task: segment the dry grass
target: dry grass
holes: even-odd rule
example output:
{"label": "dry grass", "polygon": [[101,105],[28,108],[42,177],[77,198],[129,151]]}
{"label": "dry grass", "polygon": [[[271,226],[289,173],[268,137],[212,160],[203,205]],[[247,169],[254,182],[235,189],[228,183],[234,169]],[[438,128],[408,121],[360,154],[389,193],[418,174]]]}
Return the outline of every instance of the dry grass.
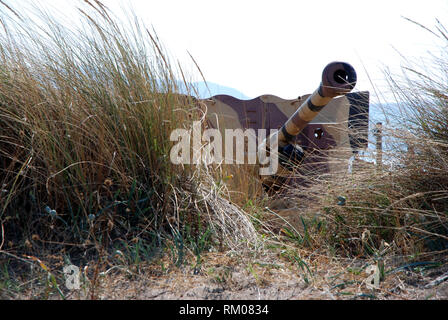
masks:
{"label": "dry grass", "polygon": [[6,274],[12,274],[24,267],[21,254],[43,258],[53,252],[67,260],[107,255],[108,251],[135,243],[134,253],[141,254],[143,245],[148,260],[163,247],[165,242],[175,238],[173,248],[181,262],[185,250],[195,250],[197,255],[217,241],[224,247],[250,247],[256,239],[254,227],[243,211],[222,199],[222,191],[203,167],[173,165],[169,158],[171,146],[170,135],[175,128],[190,128],[194,120],[202,121],[204,115],[196,100],[180,93],[178,79],[184,79],[182,86],[194,92],[181,68],[171,62],[155,32],[144,27],[135,14],[126,22],[120,21],[100,2],[79,2],[79,16],[83,27],[78,27],[66,17],[58,18],[36,6],[31,14],[22,5],[1,3],[0,66],[0,197],[1,252]]}

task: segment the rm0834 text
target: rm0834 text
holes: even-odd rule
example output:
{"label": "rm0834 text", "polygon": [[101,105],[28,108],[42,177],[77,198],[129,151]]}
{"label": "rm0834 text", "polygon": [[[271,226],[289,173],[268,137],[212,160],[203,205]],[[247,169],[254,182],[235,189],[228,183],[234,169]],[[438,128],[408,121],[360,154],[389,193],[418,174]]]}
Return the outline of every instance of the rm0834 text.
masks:
{"label": "rm0834 text", "polygon": [[224,305],[223,314],[232,315],[260,315],[264,314],[266,315],[269,313],[268,306],[269,305]]}

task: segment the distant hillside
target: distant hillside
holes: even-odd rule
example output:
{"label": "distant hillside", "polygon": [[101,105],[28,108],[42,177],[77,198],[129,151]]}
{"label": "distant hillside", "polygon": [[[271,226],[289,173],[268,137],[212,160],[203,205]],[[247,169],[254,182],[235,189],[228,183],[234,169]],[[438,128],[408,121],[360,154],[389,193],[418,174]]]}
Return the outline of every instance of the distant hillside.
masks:
{"label": "distant hillside", "polygon": [[[193,91],[191,94],[196,96],[202,99],[211,97],[217,95],[223,94],[232,96],[239,99],[245,100],[252,99],[241,92],[235,89],[230,87],[224,86],[211,82],[207,82],[207,84],[204,82],[196,82],[191,84],[197,92],[196,95]],[[182,82],[179,86],[182,92],[185,87]]]}

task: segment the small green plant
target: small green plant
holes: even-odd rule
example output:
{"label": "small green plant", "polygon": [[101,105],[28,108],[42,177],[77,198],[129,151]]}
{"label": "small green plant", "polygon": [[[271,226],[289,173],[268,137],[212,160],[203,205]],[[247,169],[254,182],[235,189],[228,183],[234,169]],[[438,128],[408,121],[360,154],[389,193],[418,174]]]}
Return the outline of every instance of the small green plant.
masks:
{"label": "small green plant", "polygon": [[299,269],[303,276],[303,278],[306,284],[310,284],[310,277],[312,277],[312,273],[308,265],[300,256],[296,251],[290,249],[288,250],[282,250],[281,252],[281,256],[292,262],[297,265],[298,269]]}
{"label": "small green plant", "polygon": [[184,238],[182,234],[178,231],[173,229],[172,231],[173,235],[173,243],[169,245],[170,250],[172,259],[172,263],[178,267],[179,267],[185,264],[186,248]]}

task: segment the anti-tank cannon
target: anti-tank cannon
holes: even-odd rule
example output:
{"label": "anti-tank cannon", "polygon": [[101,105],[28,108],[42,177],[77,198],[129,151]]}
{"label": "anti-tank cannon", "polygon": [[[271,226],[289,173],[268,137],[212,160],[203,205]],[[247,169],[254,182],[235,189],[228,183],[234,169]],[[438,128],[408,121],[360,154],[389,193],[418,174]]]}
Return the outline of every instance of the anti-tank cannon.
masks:
{"label": "anti-tank cannon", "polygon": [[[343,62],[332,62],[325,67],[322,76],[322,81],[313,94],[301,96],[296,99],[288,100],[271,95],[264,95],[251,100],[241,100],[225,95],[218,95],[211,98],[202,100],[207,105],[207,120],[210,127],[217,128],[224,133],[224,129],[255,129],[254,134],[258,135],[258,129],[267,129],[268,135],[271,128],[279,130],[267,137],[258,147],[260,162],[264,163],[263,156],[272,156],[268,148],[273,141],[278,142],[278,152],[280,165],[279,170],[264,178],[267,183],[279,177],[283,178],[282,183],[289,183],[295,179],[290,171],[299,164],[309,174],[347,170],[349,160],[361,150],[367,148],[369,103],[369,93],[365,91],[361,92],[351,92],[356,84],[357,78],[355,70],[350,64]],[[339,159],[339,161],[328,161],[330,157]]]}

